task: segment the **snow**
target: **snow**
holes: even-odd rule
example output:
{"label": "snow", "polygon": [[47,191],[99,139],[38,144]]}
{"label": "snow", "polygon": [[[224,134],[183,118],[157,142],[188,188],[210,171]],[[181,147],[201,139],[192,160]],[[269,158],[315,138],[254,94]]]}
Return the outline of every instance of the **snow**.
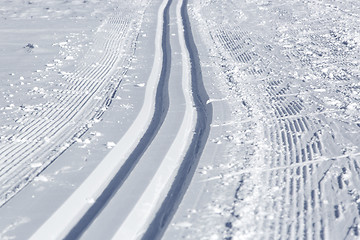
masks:
{"label": "snow", "polygon": [[[359,77],[357,57],[360,48],[351,42],[358,36],[358,18],[359,4],[354,1],[237,1],[194,1],[190,6],[198,35],[198,46],[204,46],[202,53],[204,64],[211,65],[217,74],[212,83],[220,89],[230,105],[232,121],[223,120],[212,124],[213,130],[223,128],[222,132],[209,139],[215,144],[221,142],[225,145],[218,164],[214,164],[213,172],[201,170],[189,189],[188,198],[179,209],[174,221],[182,222],[185,217],[182,212],[195,208],[199,210],[190,216],[193,227],[186,230],[169,228],[165,237],[208,239],[215,235],[223,239],[303,238],[354,238],[358,236],[357,223],[358,219],[355,184],[358,180],[354,175],[358,165],[357,148],[359,144],[357,119],[358,113],[358,97],[350,94]],[[228,141],[220,141],[226,132],[231,133]],[[351,173],[351,179],[347,175],[345,184],[343,179],[346,173]],[[346,154],[348,147],[352,148],[350,156]],[[209,159],[203,159],[205,165],[211,163]],[[206,188],[197,195],[197,189]],[[234,18],[240,12],[242,17]]]}
{"label": "snow", "polygon": [[[144,98],[144,103],[137,117],[115,147],[114,143],[107,143],[107,147],[114,147],[112,151],[108,154],[91,174],[63,205],[32,235],[31,239],[37,239],[51,236],[52,239],[62,238],[66,236],[67,231],[69,231],[75,222],[79,220],[86,211],[90,207],[89,203],[94,203],[86,199],[96,199],[99,195],[109,183],[118,170],[126,160],[133,149],[135,148],[136,144],[144,133],[151,120],[152,114],[154,110],[155,98],[155,87],[160,76],[161,66],[162,51],[160,50],[161,34],[157,34],[155,42],[155,51],[154,64],[148,80]],[[161,23],[159,20],[157,29],[161,30]],[[77,209],[73,208],[77,205]]]}
{"label": "snow", "polygon": [[116,143],[112,142],[107,142],[106,146],[109,150],[110,149],[116,146]]}
{"label": "snow", "polygon": [[[179,0],[176,6],[176,14],[178,26],[178,32],[182,56],[182,87],[186,106],[184,112],[184,116],[177,134],[170,146],[163,160],[136,204],[133,211],[129,214],[113,237],[113,239],[135,239],[143,233],[151,222],[152,218],[155,214],[158,207],[158,203],[164,200],[170,188],[168,183],[173,181],[174,178],[192,138],[192,133],[195,129],[196,121],[196,113],[190,89],[191,89],[190,60],[189,54],[186,49],[185,43],[185,39],[181,22],[180,9],[183,2]],[[159,19],[162,19],[162,14],[167,1],[163,1],[159,9]],[[163,34],[158,33],[157,36],[161,36]],[[172,107],[170,103],[170,112]]]}
{"label": "snow", "polygon": [[[205,87],[210,97],[206,104],[211,104],[214,109],[210,135],[198,167],[186,194],[164,234],[163,239],[255,239],[274,238],[355,239],[359,237],[359,177],[360,143],[359,66],[360,38],[359,19],[360,5],[358,1],[268,0],[188,0],[192,30],[199,51]],[[135,148],[149,125],[154,109],[154,98],[162,62],[160,43],[161,21],[156,22],[166,0],[105,1],[95,0],[77,1],[57,0],[5,0],[0,7],[0,182],[0,239],[28,239],[42,233],[48,239],[50,231],[54,238],[66,235],[86,210],[96,202],[98,196]],[[170,83],[170,110],[161,128],[148,151],[134,168],[114,199],[124,204],[118,208],[109,202],[110,209],[102,212],[84,236],[110,238],[126,232],[128,238],[144,231],[164,199],[192,134],[195,114],[190,97],[192,92],[185,77],[189,72],[188,58],[180,29],[170,31],[172,60],[171,76],[185,86],[174,89]],[[172,30],[181,21],[173,9],[183,1],[173,1],[170,18]],[[120,216],[109,224],[103,223],[118,210]],[[99,225],[111,230],[103,234]],[[179,103],[182,95],[186,97],[186,103]],[[180,128],[171,128],[169,121]]]}

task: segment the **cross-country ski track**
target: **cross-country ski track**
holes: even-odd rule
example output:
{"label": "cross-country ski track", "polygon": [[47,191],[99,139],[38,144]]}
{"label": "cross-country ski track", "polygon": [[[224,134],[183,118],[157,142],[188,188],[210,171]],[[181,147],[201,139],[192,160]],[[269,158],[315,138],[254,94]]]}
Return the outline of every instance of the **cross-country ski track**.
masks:
{"label": "cross-country ski track", "polygon": [[[208,98],[202,83],[200,65],[192,35],[186,8],[187,1],[174,2],[170,0],[164,0],[159,8],[155,42],[155,52],[152,70],[146,85],[144,104],[134,122],[113,149],[82,184],[46,222],[34,233],[31,239],[76,239],[84,235],[84,239],[97,239],[102,236],[114,234],[114,239],[135,239],[143,237],[147,239],[156,239],[161,237],[177,207],[191,179],[206,142],[209,132],[212,112],[211,103],[207,103]],[[119,212],[126,214],[117,221],[112,222],[104,234],[104,224],[109,224],[109,216],[108,209],[117,216]],[[137,197],[129,201],[121,197],[125,194],[123,188]],[[117,213],[113,205],[118,205]],[[134,185],[129,186],[128,182]]]}

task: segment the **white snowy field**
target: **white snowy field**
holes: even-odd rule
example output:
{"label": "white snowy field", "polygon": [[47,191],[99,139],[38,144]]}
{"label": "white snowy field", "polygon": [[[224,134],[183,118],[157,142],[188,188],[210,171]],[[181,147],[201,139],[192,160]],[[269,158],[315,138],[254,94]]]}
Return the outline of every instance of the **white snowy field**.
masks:
{"label": "white snowy field", "polygon": [[[188,46],[183,13],[180,8],[183,1],[151,0],[86,0],[82,1],[56,0],[4,0],[0,10],[0,239],[27,239],[52,233],[54,238],[75,236],[87,239],[153,236],[172,239],[359,239],[360,191],[360,101],[360,2],[353,0],[189,0],[187,6],[191,27],[201,64],[202,79],[209,98],[205,104],[213,107],[210,134],[191,182],[178,208],[176,203],[174,211],[154,235],[151,231],[156,214],[167,214],[161,210],[181,162],[191,147],[193,136],[201,135],[196,122],[202,115],[196,104],[196,92],[190,83],[194,49]],[[117,170],[139,152],[138,157],[109,201],[84,225],[81,216],[87,213]],[[165,81],[164,99],[159,102],[157,92]],[[136,144],[143,145],[147,135],[149,144],[142,153]],[[147,127],[155,129],[151,135],[146,131]],[[163,110],[155,110],[161,101]],[[79,228],[80,235],[70,235]],[[151,116],[160,112],[162,117]]]}

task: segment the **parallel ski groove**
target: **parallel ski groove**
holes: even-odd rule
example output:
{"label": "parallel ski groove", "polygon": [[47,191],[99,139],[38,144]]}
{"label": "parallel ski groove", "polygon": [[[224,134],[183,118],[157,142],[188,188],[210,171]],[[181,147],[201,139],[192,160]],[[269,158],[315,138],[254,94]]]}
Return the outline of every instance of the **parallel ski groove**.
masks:
{"label": "parallel ski groove", "polygon": [[[97,100],[93,98],[94,94],[105,90],[109,84],[113,73],[121,57],[122,45],[130,25],[130,21],[121,17],[113,17],[103,24],[102,28],[109,31],[97,32],[98,36],[95,41],[94,47],[100,49],[104,49],[103,53],[95,53],[89,52],[85,58],[88,64],[83,64],[79,66],[75,73],[65,76],[64,80],[66,81],[65,89],[57,92],[53,97],[59,98],[54,104],[49,104],[41,110],[31,112],[21,120],[22,123],[16,127],[13,135],[8,137],[15,140],[0,144],[0,157],[3,161],[0,165],[0,182],[9,184],[7,188],[3,187],[0,192],[0,204],[2,204],[20,188],[33,177],[33,173],[41,171],[49,160],[43,159],[38,159],[38,156],[44,156],[45,152],[51,150],[48,142],[44,141],[45,136],[50,140],[52,146],[56,145],[60,146],[64,140],[68,141],[84,122],[89,120],[94,114],[93,110],[94,106],[101,104],[102,100]],[[36,162],[40,161],[44,165],[39,168],[33,169],[30,165],[29,160]],[[92,110],[90,111],[84,112],[84,108]],[[24,176],[31,176],[30,178],[23,179]],[[68,134],[61,134],[66,131]],[[32,141],[34,144],[27,144]]]}

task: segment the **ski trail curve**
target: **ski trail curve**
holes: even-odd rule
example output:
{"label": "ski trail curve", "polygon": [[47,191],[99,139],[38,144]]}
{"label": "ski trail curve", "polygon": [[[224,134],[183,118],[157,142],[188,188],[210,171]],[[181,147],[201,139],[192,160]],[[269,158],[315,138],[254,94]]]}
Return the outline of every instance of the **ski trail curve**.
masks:
{"label": "ski trail curve", "polygon": [[[188,0],[178,1],[177,13],[178,19],[181,20],[183,30],[183,34],[179,33],[183,53],[188,51],[188,61],[190,65],[190,69],[186,69],[191,73],[191,81],[192,95],[195,108],[196,108],[197,116],[194,134],[189,147],[179,169],[166,198],[163,202],[155,217],[151,223],[143,237],[143,239],[160,239],[164,233],[169,223],[178,207],[189,185],[197,166],[209,135],[210,131],[210,125],[212,121],[212,104],[207,102],[209,99],[203,83],[200,60],[197,48],[193,37],[189,18],[187,10],[187,4]],[[181,24],[179,20],[177,24]]]}
{"label": "ski trail curve", "polygon": [[112,197],[121,186],[153,140],[163,123],[168,111],[169,105],[168,86],[171,64],[169,36],[166,30],[168,27],[168,18],[167,10],[172,2],[170,0],[164,9],[163,20],[163,31],[161,37],[162,65],[155,97],[154,108],[151,121],[145,132],[127,159],[122,165],[120,169],[112,179],[98,198],[66,236],[64,239],[76,239],[80,237],[107,204]]}
{"label": "ski trail curve", "polygon": [[170,69],[170,45],[166,39],[168,36],[164,35],[164,30],[167,20],[164,16],[165,9],[169,7],[170,1],[167,5],[165,0],[159,8],[155,42],[155,55],[151,73],[147,83],[143,106],[135,120],[128,130],[109,154],[103,160],[84,182],[44,224],[32,235],[30,239],[71,239],[78,238],[103,208],[112,196],[121,185],[146,149],[149,145],[160,127],[166,115],[168,107],[167,83]]}
{"label": "ski trail curve", "polygon": [[112,199],[129,176],[133,175],[133,168],[137,169],[139,160],[143,159],[143,155],[153,143],[153,139],[157,136],[167,116],[169,109],[169,91],[168,87],[171,68],[170,25],[176,22],[178,39],[180,47],[182,68],[181,89],[184,97],[185,105],[184,115],[179,128],[174,130],[175,136],[151,179],[139,196],[135,205],[115,233],[112,239],[132,239],[136,238],[157,239],[162,236],[184,195],[196,168],[209,134],[212,115],[212,105],[207,103],[208,97],[203,84],[199,57],[192,35],[187,9],[187,1],[178,1],[176,7],[176,20],[170,19],[172,0],[162,0],[157,13],[157,19],[155,43],[155,55],[152,69],[147,84],[143,105],[136,119],[114,148],[82,184],[48,220],[34,233],[31,239],[77,239],[81,237]]}

